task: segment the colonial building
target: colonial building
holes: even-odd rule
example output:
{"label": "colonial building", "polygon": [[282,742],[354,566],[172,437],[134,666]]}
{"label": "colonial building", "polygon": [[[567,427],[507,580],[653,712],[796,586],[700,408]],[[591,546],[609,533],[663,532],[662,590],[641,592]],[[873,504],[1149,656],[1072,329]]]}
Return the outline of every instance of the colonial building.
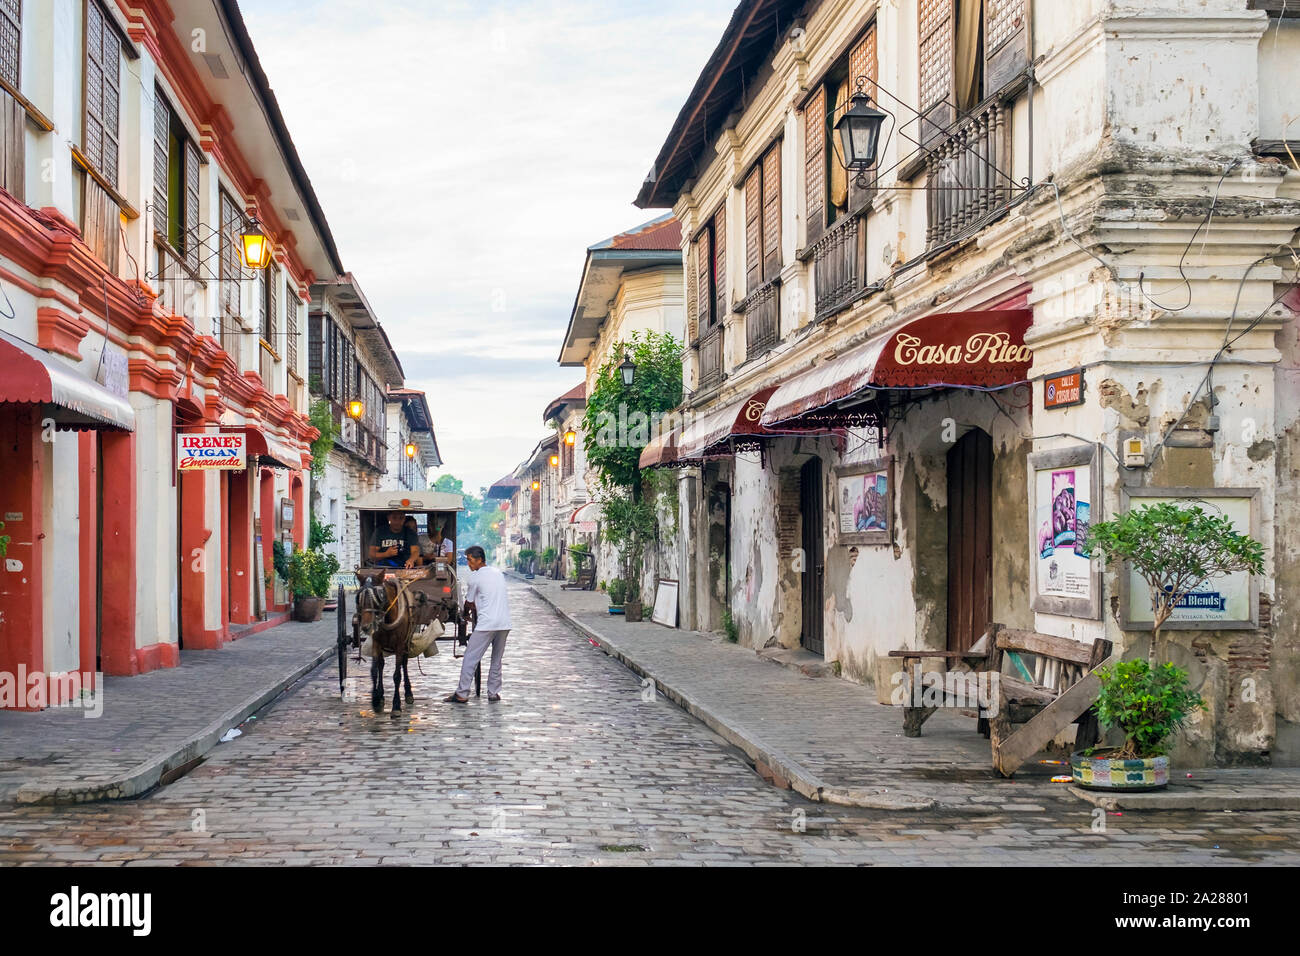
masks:
{"label": "colonial building", "polygon": [[552,511],[552,536],[559,558],[556,576],[566,576],[572,561],[567,549],[581,543],[595,552],[600,505],[593,501],[588,489],[585,444],[582,440],[584,415],[586,407],[586,383],[581,383],[550,403],[543,412],[543,420],[555,430],[558,437],[556,454],[558,458],[551,477],[555,485],[555,502]]}
{"label": "colonial building", "polygon": [[[210,648],[285,618],[269,575],[273,538],[306,541],[304,474],[312,438],[306,401],[305,307],[309,285],[343,271],[333,240],[234,0],[48,0],[0,8],[0,131],[6,145],[0,170],[0,284],[7,316],[0,338],[0,439],[5,450],[0,505],[7,545],[0,571],[0,670],[48,674],[53,700],[60,675],[81,672],[132,674],[178,663],[180,648]],[[227,456],[242,445],[241,467],[221,469],[182,467]],[[192,438],[203,454],[181,457],[180,437]]]}
{"label": "colonial building", "polygon": [[[1089,523],[1114,515],[1143,493],[1220,502],[1244,531],[1255,530],[1272,556],[1256,595],[1242,579],[1179,619],[1169,658],[1189,670],[1209,705],[1187,728],[1188,760],[1294,762],[1300,754],[1300,625],[1294,621],[1296,492],[1295,269],[1273,255],[1296,240],[1300,203],[1294,154],[1284,147],[1300,74],[1300,24],[1271,2],[1159,3],[927,0],[742,0],[666,140],[636,200],[642,208],[671,207],[681,224],[686,265],[688,423],[671,444],[680,470],[682,623],[710,630],[733,608],[744,645],[806,647],[859,681],[888,677],[886,651],[902,647],[966,649],[992,620],[1088,642],[1102,636],[1137,654],[1147,645],[1140,598],[1117,568],[1101,571],[1080,546]],[[873,164],[857,171],[834,129],[862,92],[884,116]],[[1064,528],[1054,510],[1069,504]]]}
{"label": "colonial building", "polygon": [[389,459],[387,408],[389,390],[403,387],[404,373],[388,338],[354,276],[349,273],[313,284],[311,288],[311,307],[309,317],[309,380],[314,399],[326,401],[340,434],[327,459],[323,477],[313,484],[313,512],[334,526],[336,540],[330,547],[339,559],[344,577],[362,562],[359,523],[346,511],[348,502],[383,487]]}
{"label": "colonial building", "polygon": [[[579,285],[559,356],[559,364],[564,367],[582,367],[584,371],[584,397],[592,393],[601,370],[610,361],[623,359],[618,347],[640,331],[668,334],[682,342],[686,333],[680,223],[673,215],[664,215],[588,247]],[[666,536],[643,556],[641,594],[651,602],[658,579],[678,576],[676,536]],[[618,556],[598,535],[590,542],[597,556],[597,576],[601,581],[623,576]],[[564,517],[569,524],[589,529],[579,533],[590,535],[592,522],[600,523],[599,502],[595,502]],[[583,485],[596,498],[595,475],[583,475]],[[576,441],[581,445],[598,438],[579,428]]]}
{"label": "colonial building", "polygon": [[422,491],[429,487],[428,470],[441,466],[442,462],[438,449],[430,408],[425,393],[414,389],[389,387],[386,397],[386,411],[387,475],[381,486],[397,490]]}

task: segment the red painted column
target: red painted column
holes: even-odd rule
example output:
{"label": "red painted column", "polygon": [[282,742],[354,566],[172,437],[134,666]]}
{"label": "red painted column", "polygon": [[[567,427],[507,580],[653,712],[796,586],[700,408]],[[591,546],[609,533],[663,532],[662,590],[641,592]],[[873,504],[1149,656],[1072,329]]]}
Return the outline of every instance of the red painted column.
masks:
{"label": "red painted column", "polygon": [[229,472],[228,509],[228,560],[230,624],[235,625],[246,625],[252,623],[252,517],[251,472],[247,470],[240,472]]}
{"label": "red painted column", "polygon": [[307,545],[307,536],[309,520],[305,507],[304,492],[304,482],[300,473],[294,473],[291,483],[291,495],[294,505],[294,519],[293,538],[299,548],[305,549]]}
{"label": "red painted column", "polygon": [[222,642],[229,640],[230,602],[229,571],[230,540],[229,529],[229,493],[231,472],[223,471],[219,473],[220,512],[219,517],[220,526],[221,568],[226,569],[220,574],[221,602],[219,619],[221,623],[221,631],[220,638]]}
{"label": "red painted column", "polygon": [[141,672],[136,643],[136,575],[137,477],[135,463],[135,434],[105,431],[100,435],[103,451],[103,502],[101,648],[102,668],[105,674],[129,675]]}
{"label": "red painted column", "polygon": [[263,579],[259,584],[263,589],[263,606],[270,612],[275,610],[273,585],[267,586],[265,575],[274,573],[272,543],[276,536],[277,512],[274,493],[274,475],[270,469],[262,468],[259,475],[260,495],[259,509],[262,555]]}
{"label": "red painted column", "polygon": [[98,433],[94,431],[78,432],[79,474],[79,571],[80,593],[79,671],[90,674],[90,685],[94,687],[94,673],[96,669],[96,642],[98,631],[98,515],[99,511],[98,488]]}
{"label": "red painted column", "polygon": [[180,614],[183,637],[186,649],[216,649],[222,645],[222,628],[213,630],[206,627],[206,582],[209,558],[204,548],[212,533],[206,525],[206,494],[208,475],[200,471],[182,471],[176,479],[181,483],[180,544]]}
{"label": "red painted column", "polygon": [[[0,519],[5,514],[21,514],[23,518],[6,520],[2,533],[9,536],[4,568],[0,569],[0,682],[0,708],[21,710],[40,709],[27,707],[27,674],[43,671],[43,564],[41,552],[44,518],[43,488],[44,484],[43,449],[40,438],[38,409],[31,405],[0,404],[0,450],[6,474],[0,485]],[[8,570],[21,565],[21,570]]]}

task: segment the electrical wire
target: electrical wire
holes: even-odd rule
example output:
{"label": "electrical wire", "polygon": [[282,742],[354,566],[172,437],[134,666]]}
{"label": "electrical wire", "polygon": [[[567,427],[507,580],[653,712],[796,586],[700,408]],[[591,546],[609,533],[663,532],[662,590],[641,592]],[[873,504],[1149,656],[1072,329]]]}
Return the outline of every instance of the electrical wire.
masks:
{"label": "electrical wire", "polygon": [[0,317],[11,321],[16,319],[16,310],[8,296],[3,282],[0,282],[0,295],[3,295],[8,311],[7,313],[0,313]]}
{"label": "electrical wire", "polygon": [[1179,260],[1178,271],[1186,289],[1187,301],[1181,306],[1176,308],[1164,306],[1144,289],[1144,272],[1139,272],[1138,285],[1139,291],[1149,302],[1166,312],[1180,312],[1189,308],[1192,302],[1192,288],[1184,270],[1186,257],[1201,230],[1207,228],[1211,221],[1216,207],[1222,185],[1228,174],[1241,162],[1234,157],[1225,167],[1217,183],[1210,207],[1202,221],[1189,239]]}

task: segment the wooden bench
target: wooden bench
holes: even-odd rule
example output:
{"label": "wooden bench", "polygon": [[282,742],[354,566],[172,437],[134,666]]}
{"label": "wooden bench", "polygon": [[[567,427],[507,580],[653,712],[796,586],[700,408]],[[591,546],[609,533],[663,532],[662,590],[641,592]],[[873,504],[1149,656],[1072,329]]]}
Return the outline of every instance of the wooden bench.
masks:
{"label": "wooden bench", "polygon": [[[993,766],[1002,776],[1009,777],[1073,722],[1078,724],[1075,749],[1084,749],[1095,744],[1100,734],[1092,707],[1099,695],[1099,681],[1093,670],[1114,660],[1111,642],[1100,638],[1090,645],[1069,639],[991,624],[989,634],[990,639],[987,670],[998,677],[988,717],[988,731],[991,743]],[[1002,674],[1004,662],[1011,664],[1017,675]],[[1034,655],[1032,671],[1020,655]]]}
{"label": "wooden bench", "polygon": [[[894,650],[889,652],[889,657],[902,659],[905,677],[902,683],[904,692],[903,717],[904,736],[919,737],[924,723],[938,707],[922,705],[917,706],[914,702],[918,695],[925,696],[920,669],[922,659],[942,659],[950,663],[951,670],[966,673],[977,673],[985,668],[987,657],[987,638],[983,638],[967,651],[946,651],[927,649]],[[942,694],[945,706],[970,706],[968,698],[958,701],[953,699],[944,687]],[[929,696],[933,697],[937,688],[931,688]]]}
{"label": "wooden bench", "polygon": [[579,564],[576,580],[572,582],[567,582],[561,585],[561,589],[594,590],[596,586],[596,571],[594,557],[591,553],[570,548],[569,552]]}

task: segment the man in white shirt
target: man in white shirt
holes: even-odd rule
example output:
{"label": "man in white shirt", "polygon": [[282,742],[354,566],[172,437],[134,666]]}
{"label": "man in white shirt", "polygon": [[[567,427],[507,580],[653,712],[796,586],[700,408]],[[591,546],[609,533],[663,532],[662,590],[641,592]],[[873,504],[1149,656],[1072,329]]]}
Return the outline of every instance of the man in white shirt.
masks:
{"label": "man in white shirt", "polygon": [[468,703],[471,680],[488,647],[493,647],[487,685],[489,702],[499,702],[502,683],[502,663],[506,641],[511,625],[506,583],[503,573],[497,568],[485,566],[485,551],[477,545],[466,548],[467,563],[470,570],[465,598],[464,614],[474,624],[462,665],[457,691],[443,699],[446,703]]}

